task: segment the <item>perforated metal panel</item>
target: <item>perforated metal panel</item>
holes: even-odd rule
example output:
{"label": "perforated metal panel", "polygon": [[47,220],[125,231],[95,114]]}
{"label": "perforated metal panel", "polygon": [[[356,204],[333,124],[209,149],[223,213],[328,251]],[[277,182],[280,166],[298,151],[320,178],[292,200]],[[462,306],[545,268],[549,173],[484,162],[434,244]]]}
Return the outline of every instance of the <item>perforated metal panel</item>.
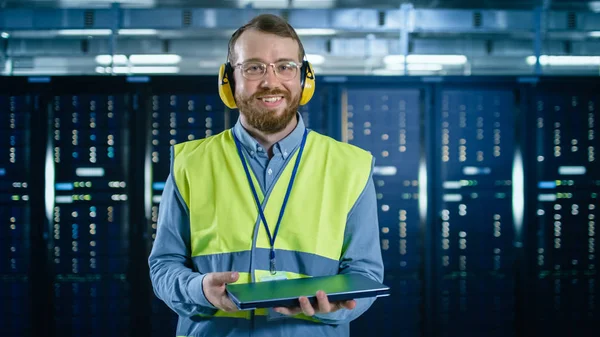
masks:
{"label": "perforated metal panel", "polygon": [[476,333],[496,336],[510,334],[514,331],[515,279],[513,242],[514,234],[512,211],[512,164],[514,152],[514,110],[515,98],[510,90],[480,90],[472,88],[441,89],[439,104],[436,113],[438,120],[438,135],[441,145],[439,156],[441,186],[436,186],[441,195],[441,201],[434,224],[435,238],[434,250],[436,275],[435,300],[436,316],[440,321],[439,331],[442,336],[469,335]]}
{"label": "perforated metal panel", "polygon": [[300,106],[298,110],[302,117],[306,127],[313,130],[326,135],[328,134],[327,111],[328,88],[318,88],[311,99],[306,105]]}
{"label": "perforated metal panel", "polygon": [[536,117],[536,155],[535,159],[536,175],[537,208],[535,218],[535,254],[531,256],[535,271],[534,292],[537,329],[546,333],[569,333],[570,327],[575,325],[586,335],[595,331],[600,314],[596,296],[599,284],[597,251],[600,246],[596,232],[600,189],[600,168],[596,155],[599,145],[597,120],[599,116],[600,95],[596,92],[541,88],[533,100]]}
{"label": "perforated metal panel", "polygon": [[152,203],[152,239],[155,239],[158,216],[158,208],[161,194],[170,171],[171,159],[171,146],[182,142],[200,139],[220,133],[225,129],[224,107],[218,96],[214,95],[199,94],[191,95],[164,94],[152,96],[151,104],[152,124],[152,151],[151,155],[152,167],[152,188],[153,192]]}
{"label": "perforated metal panel", "polygon": [[[352,336],[511,336],[525,328],[527,335],[595,336],[599,330],[596,216],[599,208],[600,180],[597,158],[599,97],[594,79],[540,79],[535,85],[508,79],[434,79],[430,82],[405,78],[384,79],[335,77],[319,83],[319,90],[308,106],[299,108],[309,128],[326,134],[335,126],[346,141],[372,152],[376,159],[373,175],[377,193],[379,229],[386,273],[384,283],[392,287],[392,296],[378,299],[368,312],[352,323]],[[1,336],[31,335],[39,322],[52,322],[48,336],[94,336],[144,334],[159,336],[174,334],[177,316],[153,295],[147,276],[147,249],[151,245],[158,215],[158,203],[170,166],[169,145],[218,133],[235,122],[235,112],[226,112],[215,91],[204,91],[204,85],[186,83],[179,77],[173,82],[162,77],[117,88],[106,78],[96,80],[85,88],[89,94],[79,95],[81,88],[64,86],[72,79],[53,79],[43,88],[32,86],[29,94],[0,96],[0,311]],[[521,194],[513,193],[513,175],[520,176],[513,158],[515,149],[524,150],[525,220],[518,232],[513,222]],[[46,130],[55,177],[53,200],[45,200],[43,185]],[[43,226],[43,201],[53,201],[48,226]],[[130,321],[152,321],[133,331]],[[341,120],[329,112],[343,111]],[[513,245],[523,242],[523,252]],[[427,190],[426,201],[419,192]],[[46,262],[50,273],[43,274]]]}
{"label": "perforated metal panel", "polygon": [[55,328],[57,334],[99,336],[110,334],[128,334],[130,293],[126,276],[129,261],[128,165],[129,148],[127,119],[129,115],[125,96],[100,95],[71,95],[55,96],[51,103],[51,131],[55,172],[55,201],[51,236],[52,260],[54,275],[54,290]]}
{"label": "perforated metal panel", "polygon": [[[151,155],[152,183],[151,238],[153,242],[156,234],[159,211],[159,205],[163,189],[171,169],[171,146],[182,142],[205,138],[219,133],[226,129],[224,106],[217,95],[200,93],[192,94],[179,94],[175,92],[158,94],[152,95],[150,104],[151,118],[152,151]],[[162,302],[152,295],[152,321],[158,324],[152,324],[152,336],[162,336],[175,333],[177,315]]]}
{"label": "perforated metal panel", "polygon": [[30,262],[31,256],[30,230],[31,226],[30,219],[31,208],[30,203],[30,143],[29,139],[31,114],[33,107],[33,96],[0,96],[0,313],[2,317],[3,334],[10,336],[29,333],[31,306]]}
{"label": "perforated metal panel", "polygon": [[397,332],[418,333],[421,316],[419,311],[421,286],[419,279],[422,243],[420,235],[419,196],[420,124],[420,92],[416,90],[386,89],[366,89],[350,88],[343,94],[346,108],[345,115],[346,137],[348,142],[371,152],[375,158],[373,177],[377,193],[381,246],[386,274],[385,283],[397,285],[393,293],[393,298],[376,302],[369,315],[378,319],[385,319],[380,323],[388,326],[395,321],[391,316],[401,315],[410,318],[397,327]]}

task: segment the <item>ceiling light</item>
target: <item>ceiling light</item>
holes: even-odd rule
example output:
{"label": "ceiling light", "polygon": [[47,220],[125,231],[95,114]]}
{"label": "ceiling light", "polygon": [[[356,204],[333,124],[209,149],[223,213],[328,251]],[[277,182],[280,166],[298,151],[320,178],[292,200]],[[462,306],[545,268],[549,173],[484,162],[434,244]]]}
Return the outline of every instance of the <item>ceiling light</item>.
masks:
{"label": "ceiling light", "polygon": [[588,33],[588,35],[589,37],[600,38],[600,31],[592,31]]}
{"label": "ceiling light", "polygon": [[[440,64],[408,64],[406,68],[410,71],[441,71],[444,67]],[[403,62],[398,64],[390,64],[386,66],[386,69],[391,70],[404,70],[404,66]]]}
{"label": "ceiling light", "polygon": [[309,62],[313,65],[320,65],[324,63],[325,59],[325,57],[321,55],[315,54],[307,54],[306,56]]}
{"label": "ceiling light", "polygon": [[63,30],[59,30],[57,31],[58,35],[67,36],[107,36],[112,34],[112,30],[110,29],[65,29]]}
{"label": "ceiling light", "polygon": [[288,7],[289,5],[287,0],[263,0],[259,1],[247,0],[237,0],[237,8],[244,8],[247,6],[251,6],[251,8],[274,9],[283,9]]}
{"label": "ceiling light", "polygon": [[[179,72],[179,67],[171,66],[149,66],[137,67],[134,66],[130,67],[113,67],[112,72],[116,74],[171,74]],[[105,71],[110,72],[109,69]]]}
{"label": "ceiling light", "polygon": [[218,69],[223,63],[216,60],[203,60],[205,61],[200,61],[198,62],[198,66],[202,68],[213,68]]}
{"label": "ceiling light", "polygon": [[[540,64],[544,66],[548,65],[553,66],[600,66],[600,56],[555,56],[541,55],[539,61]],[[534,65],[536,62],[536,56],[528,56],[526,62],[530,65]]]}
{"label": "ceiling light", "polygon": [[109,55],[97,55],[95,59],[97,63],[101,65],[105,65],[118,64],[127,64],[127,56],[125,55],[113,55],[115,56]]}
{"label": "ceiling light", "polygon": [[407,63],[433,64],[452,65],[464,65],[467,61],[467,57],[463,55],[408,55],[407,59]]}
{"label": "ceiling light", "polygon": [[157,35],[158,31],[155,29],[120,29],[118,32],[119,35],[135,36],[139,36],[144,35],[144,36],[153,35]]}
{"label": "ceiling light", "polygon": [[178,55],[172,54],[147,54],[145,55],[142,54],[138,55],[132,55],[128,58],[132,64],[152,64],[156,65],[161,64],[176,64],[180,62],[182,58]]}
{"label": "ceiling light", "polygon": [[380,68],[378,69],[374,69],[372,72],[373,75],[386,76],[399,76],[404,74],[399,70],[393,70],[385,68]]}
{"label": "ceiling light", "polygon": [[155,7],[157,0],[121,0],[117,1],[111,0],[96,0],[92,1],[78,0],[60,0],[56,1],[53,1],[57,3],[57,8],[81,8],[85,6],[83,5],[88,5],[92,4],[92,6],[100,8],[109,8],[112,3],[118,2],[122,7],[125,6],[128,8],[134,7],[137,8],[144,8]]}
{"label": "ceiling light", "polygon": [[6,38],[5,39],[10,37],[10,34],[6,32],[2,32],[0,35],[2,38]]}
{"label": "ceiling light", "polygon": [[383,58],[383,62],[387,65],[403,64],[404,62],[404,56],[402,55],[388,55]]}
{"label": "ceiling light", "polygon": [[408,67],[407,65],[409,71],[441,71],[444,67],[440,64],[408,64]]}
{"label": "ceiling light", "polygon": [[33,76],[38,75],[65,75],[69,74],[69,70],[65,68],[33,68],[31,69],[13,69],[12,74],[13,75],[29,75]]}
{"label": "ceiling light", "polygon": [[329,35],[335,35],[336,31],[333,29],[312,28],[311,28],[300,28],[295,30],[298,35],[310,36]]}
{"label": "ceiling light", "polygon": [[[407,63],[416,64],[425,64],[448,65],[464,65],[467,61],[467,57],[463,55],[422,55],[412,54],[407,56]],[[387,65],[400,64],[404,63],[404,55],[388,55],[384,57],[383,62]]]}

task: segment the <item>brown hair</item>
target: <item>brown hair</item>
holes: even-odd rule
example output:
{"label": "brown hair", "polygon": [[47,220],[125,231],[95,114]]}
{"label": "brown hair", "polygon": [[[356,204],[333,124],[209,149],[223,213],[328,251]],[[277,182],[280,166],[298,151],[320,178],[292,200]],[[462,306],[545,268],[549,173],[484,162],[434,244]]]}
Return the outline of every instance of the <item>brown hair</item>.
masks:
{"label": "brown hair", "polygon": [[295,30],[282,18],[272,14],[262,14],[257,16],[236,31],[232,36],[229,42],[228,49],[228,60],[232,65],[235,58],[234,45],[243,32],[250,29],[254,29],[261,32],[268,33],[287,38],[291,38],[298,42],[299,48],[299,60],[302,61],[305,54],[303,46]]}

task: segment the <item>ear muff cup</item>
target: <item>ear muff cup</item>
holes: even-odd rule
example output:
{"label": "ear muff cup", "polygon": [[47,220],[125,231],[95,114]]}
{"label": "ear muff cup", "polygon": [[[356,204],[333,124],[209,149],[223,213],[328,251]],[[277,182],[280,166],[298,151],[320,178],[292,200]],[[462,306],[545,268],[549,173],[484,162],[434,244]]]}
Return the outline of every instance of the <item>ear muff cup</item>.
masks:
{"label": "ear muff cup", "polygon": [[301,69],[301,82],[302,92],[299,105],[304,105],[308,103],[312,97],[314,93],[315,89],[315,78],[314,71],[310,62],[304,60]]}
{"label": "ear muff cup", "polygon": [[[237,107],[234,96],[235,88],[235,83],[233,73],[233,69],[229,62],[221,65],[219,70],[218,87],[219,95],[224,104],[231,109],[236,109]],[[310,62],[304,60],[300,69],[300,75],[302,92],[299,105],[304,105],[308,103],[314,94],[315,88],[315,76],[314,71]]]}
{"label": "ear muff cup", "polygon": [[219,95],[221,99],[226,106],[231,109],[236,109],[237,107],[234,96],[234,90],[235,86],[232,68],[229,62],[225,64],[222,64],[219,70],[218,87]]}

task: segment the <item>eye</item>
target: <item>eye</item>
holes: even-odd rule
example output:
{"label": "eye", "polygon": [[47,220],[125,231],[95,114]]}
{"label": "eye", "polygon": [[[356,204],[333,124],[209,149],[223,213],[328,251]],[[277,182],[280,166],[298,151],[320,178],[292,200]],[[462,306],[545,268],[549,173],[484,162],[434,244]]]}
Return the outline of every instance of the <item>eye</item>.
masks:
{"label": "eye", "polygon": [[295,65],[291,63],[284,63],[278,65],[278,71],[281,72],[288,72],[292,71],[295,67]]}
{"label": "eye", "polygon": [[261,73],[263,68],[261,64],[256,63],[252,63],[244,66],[244,70],[246,73],[253,74]]}

